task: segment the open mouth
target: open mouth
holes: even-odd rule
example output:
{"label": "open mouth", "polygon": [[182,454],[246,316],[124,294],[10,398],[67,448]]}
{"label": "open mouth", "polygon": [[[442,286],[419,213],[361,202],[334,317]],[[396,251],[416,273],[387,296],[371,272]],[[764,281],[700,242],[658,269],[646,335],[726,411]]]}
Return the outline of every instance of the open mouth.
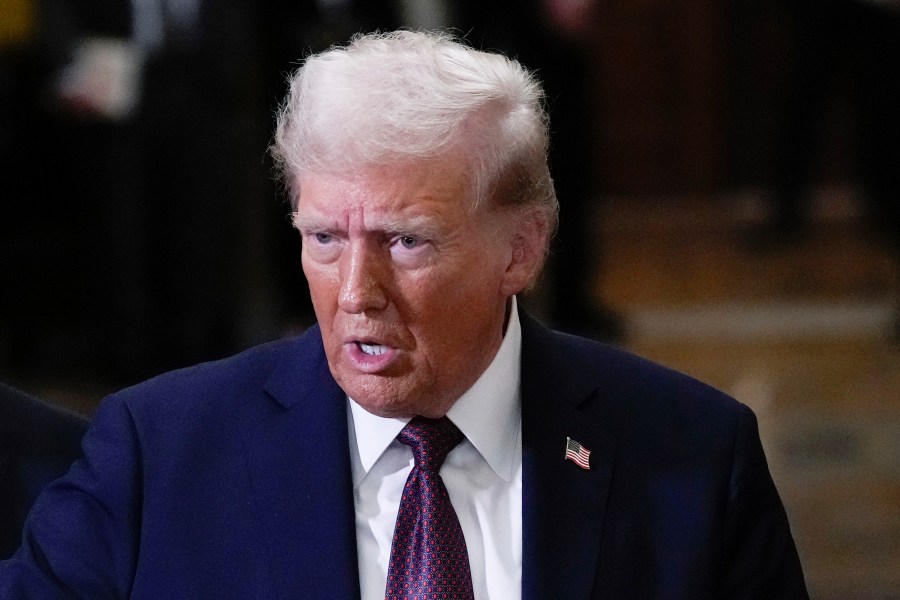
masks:
{"label": "open mouth", "polygon": [[383,354],[387,351],[387,347],[382,345],[359,342],[356,342],[361,351],[365,354],[371,356],[375,356]]}

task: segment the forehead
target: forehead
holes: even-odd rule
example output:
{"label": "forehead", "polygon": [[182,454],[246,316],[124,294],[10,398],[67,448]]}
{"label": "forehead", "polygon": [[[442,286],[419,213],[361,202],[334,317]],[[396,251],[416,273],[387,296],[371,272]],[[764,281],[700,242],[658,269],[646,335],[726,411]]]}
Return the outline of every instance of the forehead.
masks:
{"label": "forehead", "polygon": [[462,163],[445,159],[398,164],[371,166],[359,169],[350,174],[307,172],[300,175],[296,215],[302,219],[322,217],[340,219],[362,214],[368,220],[383,215],[389,216],[427,214],[467,215],[473,205],[468,168]]}

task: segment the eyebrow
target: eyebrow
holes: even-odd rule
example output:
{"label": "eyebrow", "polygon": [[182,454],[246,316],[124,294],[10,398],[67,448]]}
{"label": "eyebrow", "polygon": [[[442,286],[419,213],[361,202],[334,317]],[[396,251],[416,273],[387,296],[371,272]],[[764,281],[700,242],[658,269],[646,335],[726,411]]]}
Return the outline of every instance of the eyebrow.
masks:
{"label": "eyebrow", "polygon": [[406,233],[416,234],[428,238],[436,237],[441,231],[438,220],[433,217],[419,215],[405,218],[391,219],[380,221],[378,229],[387,233],[395,234]]}
{"label": "eyebrow", "polygon": [[[414,234],[428,238],[433,238],[439,235],[442,229],[439,224],[439,220],[431,216],[421,215],[415,215],[408,217],[390,218],[378,221],[375,227],[370,230],[390,234],[398,234],[407,233]],[[318,231],[342,231],[344,228],[338,224],[336,220],[328,217],[321,218],[315,215],[301,215],[295,211],[292,217],[292,222],[295,228],[301,232]]]}
{"label": "eyebrow", "polygon": [[300,215],[298,211],[294,211],[291,216],[291,221],[295,229],[301,232],[319,230],[333,230],[338,229],[336,222],[332,220],[331,225],[325,224],[329,219],[323,219],[313,216],[306,216]]}

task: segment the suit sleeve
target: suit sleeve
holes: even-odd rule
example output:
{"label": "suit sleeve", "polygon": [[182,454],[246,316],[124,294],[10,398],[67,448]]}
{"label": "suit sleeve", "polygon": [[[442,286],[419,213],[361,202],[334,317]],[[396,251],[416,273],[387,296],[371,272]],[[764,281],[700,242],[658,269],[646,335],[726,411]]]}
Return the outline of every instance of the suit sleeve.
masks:
{"label": "suit sleeve", "polygon": [[140,528],[141,482],[141,453],[134,423],[125,403],[112,396],[101,407],[83,442],[84,458],[76,462],[68,474],[48,486],[36,502],[26,522],[22,545],[12,558],[0,563],[0,598],[22,600],[50,600],[66,598],[116,599],[129,597],[135,567]]}
{"label": "suit sleeve", "polygon": [[721,597],[736,600],[809,600],[800,563],[783,505],[770,474],[760,440],[756,417],[748,407],[741,405],[733,458],[730,493],[726,518],[725,563]]}

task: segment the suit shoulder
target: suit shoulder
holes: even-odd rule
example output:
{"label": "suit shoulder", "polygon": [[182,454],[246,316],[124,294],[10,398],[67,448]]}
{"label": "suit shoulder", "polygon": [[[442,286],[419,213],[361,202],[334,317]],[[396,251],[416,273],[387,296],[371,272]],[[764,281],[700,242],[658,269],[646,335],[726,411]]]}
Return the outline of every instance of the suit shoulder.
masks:
{"label": "suit shoulder", "polygon": [[747,408],[722,391],[691,376],[637,355],[624,349],[588,339],[554,331],[545,330],[546,337],[538,340],[539,349],[529,355],[532,366],[524,365],[523,373],[532,367],[544,373],[557,373],[559,381],[575,382],[581,389],[574,392],[575,396],[588,394],[593,389],[607,400],[624,404],[629,412],[636,416],[649,413],[687,418],[694,416],[705,421],[721,418],[733,421]]}
{"label": "suit shoulder", "polygon": [[553,361],[558,366],[565,363],[566,376],[577,384],[566,384],[568,389],[560,398],[571,398],[586,419],[593,419],[614,431],[626,454],[632,458],[650,459],[670,462],[684,460],[686,464],[696,460],[699,452],[724,468],[729,462],[733,445],[743,425],[754,423],[752,411],[729,395],[695,378],[622,349],[585,339],[554,333],[557,338],[559,356]]}
{"label": "suit shoulder", "polygon": [[255,346],[228,358],[199,364],[162,374],[113,394],[104,402],[121,402],[138,418],[166,414],[172,415],[168,420],[181,415],[189,415],[194,419],[235,411],[243,405],[264,395],[266,384],[283,363],[290,361],[299,364],[311,359],[316,350],[316,332],[310,331],[301,336],[274,341]]}

